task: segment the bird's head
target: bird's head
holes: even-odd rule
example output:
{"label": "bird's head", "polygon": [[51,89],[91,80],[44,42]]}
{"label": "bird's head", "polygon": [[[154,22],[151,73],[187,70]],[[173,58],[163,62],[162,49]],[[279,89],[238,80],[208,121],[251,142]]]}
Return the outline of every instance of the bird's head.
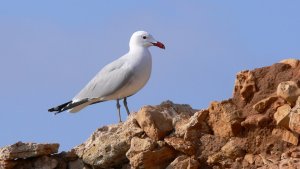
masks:
{"label": "bird's head", "polygon": [[160,48],[165,49],[165,48],[164,44],[160,42],[155,40],[152,36],[152,35],[148,33],[145,31],[138,31],[134,33],[133,33],[132,37],[131,35],[130,44],[129,42],[130,48],[131,48],[135,46],[141,46],[145,47],[156,46]]}

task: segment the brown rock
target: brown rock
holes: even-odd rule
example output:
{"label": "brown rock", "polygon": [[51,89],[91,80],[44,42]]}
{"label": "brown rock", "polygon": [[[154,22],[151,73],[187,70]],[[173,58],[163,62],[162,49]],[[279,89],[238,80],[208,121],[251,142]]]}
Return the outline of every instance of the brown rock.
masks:
{"label": "brown rock", "polygon": [[257,91],[255,81],[255,79],[252,72],[248,70],[244,71],[242,71],[237,74],[236,77],[234,89],[234,94],[235,96],[238,92],[239,93],[242,99],[248,102],[252,97],[255,92]]}
{"label": "brown rock", "polygon": [[130,164],[132,168],[150,168],[161,169],[166,168],[171,161],[176,157],[176,151],[173,149],[167,146],[162,146],[164,147],[159,147],[156,149],[152,151],[147,151],[140,153],[137,154],[133,156],[128,160],[130,160]]}
{"label": "brown rock", "polygon": [[195,157],[189,157],[185,155],[184,155],[177,157],[171,164],[170,163],[166,169],[196,169],[200,168],[200,164],[199,163]]}
{"label": "brown rock", "polygon": [[182,120],[183,123],[179,125],[175,126],[175,134],[180,137],[183,137],[184,139],[185,140],[194,141],[199,138],[202,133],[211,133],[211,131],[209,127],[206,122],[205,122],[209,112],[208,110],[202,110],[198,111],[191,117],[186,121],[184,121]]}
{"label": "brown rock", "polygon": [[245,155],[244,145],[244,141],[242,139],[238,138],[232,138],[231,140],[224,145],[221,149],[223,155],[229,158],[234,159],[238,157],[241,157]]}
{"label": "brown rock", "polygon": [[299,60],[291,58],[289,59],[285,59],[279,62],[280,63],[288,64],[289,65],[293,68],[296,68],[298,66],[299,62]]}
{"label": "brown rock", "polygon": [[298,104],[296,104],[296,106],[292,108],[292,109],[290,113],[290,117],[289,115],[290,119],[289,124],[289,128],[293,131],[299,134],[300,134],[300,105]]}
{"label": "brown rock", "polygon": [[254,162],[254,155],[252,154],[247,154],[244,156],[244,160],[246,160],[249,164],[253,164]]}
{"label": "brown rock", "polygon": [[237,135],[241,130],[242,129],[241,124],[242,119],[241,117],[241,113],[237,108],[232,102],[232,100],[225,100],[227,101],[219,102],[213,102],[210,104],[209,111],[209,116],[208,123],[212,130],[213,130],[214,134],[223,137],[231,137]]}
{"label": "brown rock", "polygon": [[14,144],[0,149],[0,159],[5,160],[11,160],[21,158],[23,159],[26,158],[41,156],[46,155],[53,154],[58,152],[59,144],[46,144],[30,143],[26,143],[18,142]]}
{"label": "brown rock", "polygon": [[158,145],[157,143],[149,138],[148,137],[144,138],[133,137],[131,140],[131,144],[130,149],[127,151],[126,155],[128,159],[129,159],[136,155],[137,154],[142,153],[147,151],[151,151],[155,149]]}
{"label": "brown rock", "polygon": [[90,167],[89,167],[83,163],[84,162],[80,159],[78,159],[74,161],[70,161],[68,164],[68,169],[90,169]]}
{"label": "brown rock", "polygon": [[171,103],[173,102],[167,101],[158,106],[146,106],[141,109],[137,114],[136,119],[141,128],[142,128],[149,137],[155,140],[161,140],[173,130],[177,123],[180,125],[183,123],[187,122],[190,117],[194,114],[195,110],[193,110],[190,106],[186,105],[180,105]]}
{"label": "brown rock", "polygon": [[58,163],[59,162],[55,159],[45,156],[38,158],[34,163],[34,167],[32,168],[39,169],[53,169],[57,167]]}
{"label": "brown rock", "polygon": [[266,109],[270,107],[270,106],[279,98],[275,96],[271,96],[267,98],[260,101],[253,105],[253,110],[254,108],[257,112],[262,113],[266,111]]}
{"label": "brown rock", "polygon": [[270,120],[271,120],[269,116],[266,114],[253,114],[255,115],[251,115],[246,118],[241,124],[243,127],[247,128],[254,127],[258,127],[262,126],[267,125]]}
{"label": "brown rock", "polygon": [[277,108],[277,110],[274,115],[274,119],[275,119],[277,125],[282,126],[288,129],[289,127],[289,123],[290,119],[289,115],[291,110],[291,107],[287,104],[286,104],[282,106]]}
{"label": "brown rock", "polygon": [[219,152],[209,156],[208,157],[206,162],[210,165],[219,163],[224,160],[226,159],[224,158],[226,158],[222,152]]}
{"label": "brown rock", "polygon": [[115,125],[111,125],[100,128],[92,134],[88,140],[84,143],[74,148],[77,155],[82,159],[84,163],[94,166],[96,168],[108,168],[116,166],[119,166],[128,161],[126,157],[126,153],[130,147],[131,139],[136,136],[139,136],[143,134],[143,130],[139,126],[134,118],[135,114],[131,114],[128,120],[124,123],[120,123]]}
{"label": "brown rock", "polygon": [[282,140],[290,143],[294,145],[298,145],[298,141],[299,135],[298,133],[292,132],[288,130],[285,130],[282,136]]}
{"label": "brown rock", "polygon": [[12,169],[17,165],[17,161],[9,160],[0,160],[0,169]]}
{"label": "brown rock", "polygon": [[292,105],[295,105],[295,103],[297,99],[300,95],[300,90],[296,82],[292,81],[285,81],[280,83],[277,88],[277,95],[283,98],[287,101]]}
{"label": "brown rock", "polygon": [[190,156],[195,154],[195,147],[191,142],[178,137],[166,137],[164,140],[167,144],[173,147],[174,149],[179,151],[187,155],[191,155]]}
{"label": "brown rock", "polygon": [[166,115],[162,113],[162,110],[160,110],[154,107],[150,106],[144,106],[137,114],[136,119],[139,125],[145,132],[149,137],[155,140],[160,140],[162,139],[169,133],[173,130],[172,120],[171,118],[164,116]]}

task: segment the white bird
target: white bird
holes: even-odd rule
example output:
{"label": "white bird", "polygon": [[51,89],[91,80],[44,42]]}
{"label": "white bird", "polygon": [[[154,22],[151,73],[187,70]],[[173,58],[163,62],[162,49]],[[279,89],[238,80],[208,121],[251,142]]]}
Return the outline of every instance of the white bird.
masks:
{"label": "white bird", "polygon": [[146,84],[150,77],[152,66],[152,57],[150,52],[148,48],[151,46],[156,46],[160,48],[165,49],[164,44],[160,42],[155,40],[150,34],[144,31],[137,31],[131,36],[129,44],[129,52],[121,57],[102,68],[92,80],[70,101],[66,103],[60,105],[49,109],[48,112],[56,112],[55,114],[62,112],[66,110],[73,113],[77,112],[89,105],[105,101],[112,100],[116,100],[119,117],[119,121],[121,122],[120,107],[119,100],[122,99],[128,115],[130,114],[127,104],[127,98],[133,95],[137,92]]}

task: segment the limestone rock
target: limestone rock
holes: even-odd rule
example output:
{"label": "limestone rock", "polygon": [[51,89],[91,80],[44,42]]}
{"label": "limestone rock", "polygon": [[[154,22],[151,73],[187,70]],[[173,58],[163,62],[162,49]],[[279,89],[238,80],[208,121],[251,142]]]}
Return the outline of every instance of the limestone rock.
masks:
{"label": "limestone rock", "polygon": [[300,90],[296,82],[292,81],[285,81],[280,83],[277,88],[277,95],[283,98],[287,101],[292,105],[295,105],[295,103],[297,99],[300,95]]}
{"label": "limestone rock", "polygon": [[68,164],[68,169],[90,169],[90,167],[86,166],[81,159],[76,159],[78,160],[70,161]]}
{"label": "limestone rock", "polygon": [[[255,79],[252,72],[248,70],[244,71],[242,71],[237,74],[236,77],[234,89],[234,93],[238,93],[240,94],[240,95],[243,100],[248,101],[252,98],[253,94],[257,91],[255,81]],[[233,94],[235,95],[237,94]]]}
{"label": "limestone rock", "polygon": [[251,115],[246,118],[241,124],[243,127],[247,128],[254,127],[258,127],[262,126],[267,125],[270,120],[271,120],[269,116],[266,114],[253,114],[255,115]]}
{"label": "limestone rock", "polygon": [[126,155],[128,159],[129,159],[136,155],[137,154],[142,153],[147,151],[151,151],[158,147],[158,144],[154,141],[147,137],[145,138],[133,137],[131,140],[131,144],[130,148],[127,152]]}
{"label": "limestone rock", "polygon": [[290,143],[294,145],[298,145],[299,134],[294,132],[288,131],[290,130],[285,130],[282,136],[282,140]]}
{"label": "limestone rock", "polygon": [[296,68],[298,66],[299,62],[299,61],[300,60],[291,58],[289,59],[285,59],[280,61],[279,63],[287,64],[291,66],[292,68]]}
{"label": "limestone rock", "polygon": [[191,142],[178,137],[166,137],[164,140],[167,144],[171,146],[176,150],[181,152],[187,155],[191,155],[190,156],[195,154],[195,144],[194,146],[192,142]]}
{"label": "limestone rock", "polygon": [[196,169],[200,168],[200,164],[199,163],[195,157],[189,157],[185,155],[181,155],[183,156],[178,156],[171,164],[170,163],[166,169]]}
{"label": "limestone rock", "polygon": [[195,111],[189,106],[185,105],[178,105],[174,104],[171,102],[163,102],[161,105],[157,106],[146,106],[141,109],[136,115],[136,119],[139,125],[145,132],[149,137],[155,140],[160,140],[162,139],[174,129],[174,124],[183,119],[189,119],[191,115],[192,116]]}
{"label": "limestone rock", "polygon": [[225,156],[232,159],[236,159],[235,158],[244,156],[245,152],[243,148],[244,148],[244,141],[242,139],[238,138],[233,138],[225,144],[221,149],[221,150],[224,155]]}
{"label": "limestone rock", "polygon": [[209,111],[207,110],[201,110],[199,111],[198,111],[191,117],[186,121],[184,121],[185,123],[180,124],[182,125],[175,126],[175,134],[180,137],[183,137],[185,141],[186,140],[192,141],[197,139],[200,137],[201,133],[211,133],[211,131],[209,127],[206,122],[206,120],[208,116]]}
{"label": "limestone rock", "polygon": [[262,113],[275,102],[275,101],[279,98],[275,96],[271,96],[269,97],[264,99],[258,102],[254,105],[253,106],[253,110],[254,108],[257,112]]}
{"label": "limestone rock", "polygon": [[290,111],[290,115],[289,128],[293,131],[299,134],[300,134],[300,105],[298,104],[296,104],[296,106],[292,108],[291,113]]}
{"label": "limestone rock", "polygon": [[136,119],[138,123],[145,132],[149,137],[156,140],[160,140],[162,139],[169,133],[173,130],[172,119],[173,118],[166,117],[165,114],[162,113],[162,110],[160,110],[154,107],[150,106],[144,106],[137,114]]}
{"label": "limestone rock", "polygon": [[26,143],[18,142],[14,144],[0,149],[0,159],[3,160],[11,160],[20,158],[24,159],[27,158],[40,156],[52,154],[58,152],[59,144],[46,144],[30,143]]}
{"label": "limestone rock", "polygon": [[232,102],[231,100],[225,100],[227,101],[219,102],[213,102],[210,104],[209,111],[209,116],[208,123],[210,127],[211,127],[215,135],[216,135],[223,137],[231,137],[237,135],[241,130],[242,129],[241,124],[242,119],[241,117],[241,113]]}
{"label": "limestone rock", "polygon": [[254,162],[254,155],[252,154],[247,154],[244,156],[244,160],[246,160],[249,164],[253,164]]}
{"label": "limestone rock", "polygon": [[291,110],[291,107],[287,104],[284,105],[279,107],[278,106],[276,113],[275,111],[274,118],[275,120],[277,125],[282,126],[288,129],[289,127],[289,123],[290,119],[289,115]]}
{"label": "limestone rock", "polygon": [[233,138],[224,145],[221,149],[221,150],[214,154],[209,156],[207,160],[207,163],[212,164],[216,164],[218,163],[224,165],[222,166],[226,166],[228,162],[231,163],[230,159],[232,160],[237,158],[239,157],[243,157],[245,154],[245,152],[243,148],[244,144],[244,141],[241,139],[237,138]]}
{"label": "limestone rock", "polygon": [[53,169],[57,167],[58,163],[59,162],[55,159],[45,156],[44,156],[40,158],[38,158],[34,163],[34,167],[32,168],[39,169]]}
{"label": "limestone rock", "polygon": [[12,169],[17,165],[17,161],[9,160],[0,160],[0,169]]}
{"label": "limestone rock", "polygon": [[[162,169],[166,167],[176,156],[176,151],[170,147],[166,145],[160,141],[154,149],[153,148],[150,144],[146,143],[147,146],[141,146],[137,148],[133,146],[140,143],[134,143],[135,141],[139,141],[136,139],[132,142],[130,150],[127,154],[128,157],[130,161],[130,164],[132,168],[153,168]],[[143,142],[149,142],[144,140]],[[141,148],[145,148],[144,150]]]}
{"label": "limestone rock", "polygon": [[120,123],[115,125],[111,125],[100,128],[92,134],[92,136],[84,143],[74,148],[76,153],[79,157],[83,159],[83,162],[96,167],[101,168],[108,168],[121,165],[129,160],[126,157],[126,152],[129,150],[130,146],[131,139],[136,136],[143,134],[143,130],[139,126],[134,118],[135,114],[132,114],[129,118],[125,123]]}

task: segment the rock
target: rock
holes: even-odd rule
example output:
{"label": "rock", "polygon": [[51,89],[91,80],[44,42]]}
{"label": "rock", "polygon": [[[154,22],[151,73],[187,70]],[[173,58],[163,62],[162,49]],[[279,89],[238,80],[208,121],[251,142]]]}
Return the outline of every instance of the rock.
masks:
{"label": "rock", "polygon": [[17,161],[9,160],[0,160],[0,169],[12,169],[17,165]]}
{"label": "rock", "polygon": [[291,110],[291,107],[287,104],[284,105],[279,107],[278,106],[276,113],[275,111],[274,118],[275,120],[277,125],[282,126],[288,129],[289,127],[289,123],[290,119],[289,115]]}
{"label": "rock", "polygon": [[[134,168],[153,168],[162,169],[166,167],[176,156],[176,151],[170,147],[162,143],[158,143],[157,145],[159,145],[153,150],[149,149],[148,150],[149,146],[146,146],[144,151],[139,149],[138,151],[133,147],[134,143],[133,143],[131,148],[131,152],[127,153],[129,158],[131,167]],[[136,154],[132,153],[136,151]]]}
{"label": "rock", "polygon": [[157,106],[146,106],[141,109],[136,115],[136,119],[139,125],[151,139],[157,140],[161,140],[168,134],[173,130],[176,123],[180,123],[180,121],[184,119],[189,119],[191,115],[192,116],[195,111],[190,106],[186,105],[180,105],[174,104],[171,102],[163,102],[161,105]]}
{"label": "rock", "polygon": [[219,153],[216,153],[212,155],[208,156],[207,161],[206,162],[210,165],[219,163],[225,159],[226,158],[222,152],[217,152]]}
{"label": "rock", "polygon": [[174,149],[183,153],[190,156],[195,154],[195,144],[194,146],[191,142],[178,137],[166,137],[164,140],[167,144],[173,147]]}
{"label": "rock", "polygon": [[246,160],[249,164],[253,164],[254,162],[254,155],[252,154],[247,154],[244,156],[244,160]]}
{"label": "rock", "polygon": [[3,160],[12,160],[20,158],[23,159],[40,156],[46,155],[53,154],[58,152],[59,144],[53,143],[55,144],[46,144],[30,143],[26,143],[18,142],[14,144],[9,146],[4,147],[0,149],[0,159]]}
{"label": "rock", "polygon": [[289,128],[293,131],[299,134],[300,134],[300,105],[298,104],[296,104],[296,106],[292,108],[292,109],[290,113],[290,117],[289,115],[290,119],[289,124]]}
{"label": "rock", "polygon": [[183,122],[186,122],[180,125],[176,126],[175,127],[175,131],[177,135],[183,136],[187,130],[198,129],[196,130],[201,130],[202,126],[202,125],[204,121],[207,117],[209,112],[208,110],[202,110],[198,111],[192,116],[187,120]]}
{"label": "rock", "polygon": [[68,169],[90,169],[90,167],[86,166],[81,159],[76,159],[78,160],[70,161],[68,164]]}
{"label": "rock", "polygon": [[260,101],[253,105],[253,110],[254,108],[257,112],[261,113],[264,113],[266,110],[268,108],[279,98],[275,96],[271,96],[267,98]]}
{"label": "rock", "polygon": [[45,156],[38,158],[34,163],[34,167],[32,168],[37,169],[53,169],[57,167],[58,163],[59,162],[55,159]]}
{"label": "rock", "polygon": [[169,133],[173,130],[172,119],[173,118],[166,117],[165,114],[162,113],[162,110],[160,110],[157,108],[150,106],[144,106],[137,114],[136,119],[139,125],[145,132],[149,137],[155,140],[160,140],[162,139]]}
{"label": "rock", "polygon": [[180,125],[175,126],[175,135],[185,138],[183,140],[194,141],[199,138],[202,133],[211,133],[211,131],[209,127],[206,122],[207,117],[209,112],[208,110],[201,110],[199,111],[198,111],[191,117],[186,121]]}
{"label": "rock", "polygon": [[226,163],[232,163],[233,158],[234,159],[236,159],[239,157],[243,157],[245,154],[245,152],[243,148],[244,144],[244,142],[242,139],[238,138],[233,138],[224,145],[221,149],[221,151],[219,151],[212,155],[208,156],[207,163],[210,164],[220,164],[223,166],[229,165]]}
{"label": "rock", "polygon": [[242,139],[238,138],[232,138],[231,140],[224,145],[221,149],[223,155],[229,158],[234,159],[238,157],[243,157],[245,154],[245,150],[243,149],[244,145],[244,141]]}
{"label": "rock", "polygon": [[84,163],[88,164],[97,168],[108,168],[122,165],[122,164],[127,162],[126,153],[130,147],[131,139],[136,136],[139,136],[143,134],[143,130],[139,127],[134,117],[136,114],[131,114],[126,122],[107,126],[100,128],[92,134],[88,140],[84,143],[74,148],[77,155],[82,159]]}
{"label": "rock", "polygon": [[282,136],[282,140],[290,143],[294,145],[298,145],[298,141],[299,135],[298,133],[292,132],[288,130],[285,130]]}
{"label": "rock", "polygon": [[241,130],[242,129],[241,124],[242,119],[241,117],[241,113],[237,108],[232,102],[231,100],[225,100],[227,101],[217,102],[213,102],[210,104],[209,111],[209,115],[208,124],[211,128],[213,130],[214,134],[223,137],[229,137],[236,136]]}
{"label": "rock", "polygon": [[277,96],[279,96],[283,98],[291,104],[292,106],[296,104],[295,103],[297,99],[300,95],[300,90],[296,82],[292,81],[285,81],[280,83],[277,88]]}
{"label": "rock", "polygon": [[296,68],[298,66],[299,62],[299,60],[291,58],[289,59],[285,59],[280,61],[279,63],[287,64],[291,66],[292,68]]}
{"label": "rock", "polygon": [[237,74],[236,77],[234,89],[234,94],[235,96],[238,92],[239,93],[242,99],[248,102],[252,97],[255,92],[257,91],[255,81],[255,79],[252,72],[248,70],[244,71],[242,71]]}
{"label": "rock", "polygon": [[195,157],[189,157],[185,155],[180,155],[182,156],[178,156],[171,164],[170,163],[166,169],[196,169],[200,168],[200,164],[199,163]]}
{"label": "rock", "polygon": [[131,140],[131,144],[130,148],[127,152],[126,155],[128,159],[129,159],[138,154],[141,153],[148,151],[152,151],[153,150],[157,147],[158,147],[158,144],[154,141],[147,137],[145,138],[133,137]]}
{"label": "rock", "polygon": [[270,117],[266,114],[253,114],[255,115],[251,115],[246,118],[241,124],[242,126],[246,128],[255,127],[259,127],[269,124],[267,123],[271,120]]}

